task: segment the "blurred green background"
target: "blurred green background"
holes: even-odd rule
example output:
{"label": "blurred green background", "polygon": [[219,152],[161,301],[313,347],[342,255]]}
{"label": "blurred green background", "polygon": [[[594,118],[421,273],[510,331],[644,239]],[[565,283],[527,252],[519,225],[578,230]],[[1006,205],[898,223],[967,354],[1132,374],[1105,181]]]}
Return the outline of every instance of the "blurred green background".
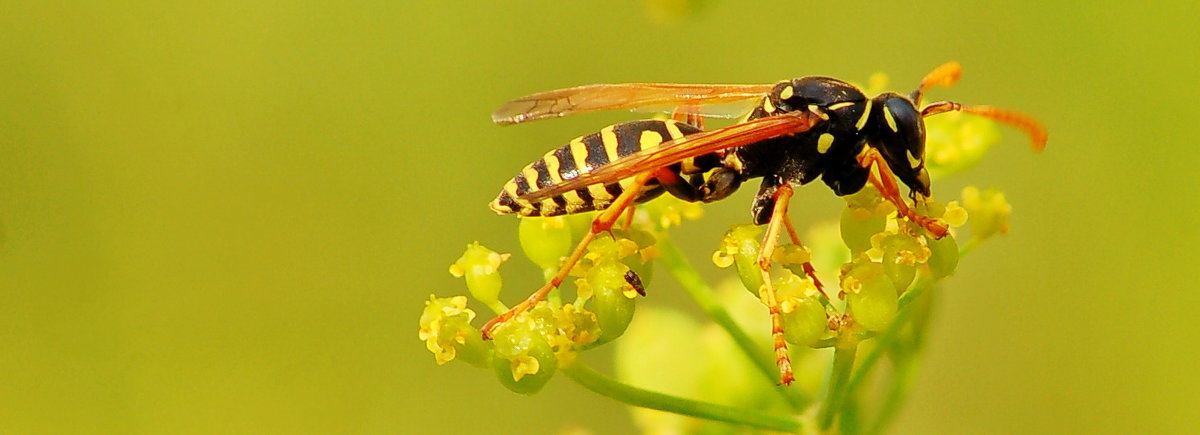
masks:
{"label": "blurred green background", "polygon": [[[1197,262],[1200,145],[1196,2],[953,1],[857,2],[699,2],[677,13],[670,2],[251,2],[6,2],[0,6],[0,389],[0,430],[7,432],[317,432],[552,433],[575,427],[606,433],[633,431],[624,409],[560,378],[532,399],[505,391],[488,373],[456,362],[439,368],[416,336],[418,315],[427,296],[464,293],[445,269],[473,239],[503,251],[517,251],[516,218],[495,216],[485,205],[520,166],[570,138],[635,114],[599,114],[510,128],[490,125],[489,112],[507,99],[542,90],[590,83],[636,81],[760,83],[816,73],[863,81],[876,70],[889,73],[893,88],[907,93],[927,70],[948,60],[961,61],[966,71],[959,86],[930,96],[1018,109],[1036,115],[1051,129],[1047,152],[1034,156],[1014,130],[976,170],[934,186],[951,197],[965,184],[1003,188],[1013,205],[1012,233],[972,254],[943,294],[920,380],[896,428],[900,433],[1126,432],[1195,430],[1200,397]],[[708,208],[708,217],[690,227],[684,246],[710,278],[725,275],[705,262],[727,225],[748,221],[748,190]],[[841,203],[819,183],[801,191],[791,210],[800,225],[836,217]],[[510,301],[534,286],[538,275],[527,262],[506,266]],[[691,309],[677,293],[664,286],[644,303]]]}

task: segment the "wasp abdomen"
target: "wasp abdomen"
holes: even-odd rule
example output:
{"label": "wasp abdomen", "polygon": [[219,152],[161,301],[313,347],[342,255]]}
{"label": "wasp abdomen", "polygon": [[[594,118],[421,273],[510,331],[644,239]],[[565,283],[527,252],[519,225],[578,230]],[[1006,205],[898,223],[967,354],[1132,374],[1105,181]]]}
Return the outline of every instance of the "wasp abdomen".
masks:
{"label": "wasp abdomen", "polygon": [[[546,153],[542,158],[524,167],[513,179],[506,183],[498,197],[489,204],[491,209],[501,214],[514,213],[525,216],[553,216],[606,209],[633,179],[627,178],[605,184],[592,185],[535,202],[524,200],[522,196],[578,177],[624,156],[643,150],[657,148],[661,143],[699,132],[698,127],[671,120],[642,120],[613,125],[591,134],[575,138],[566,145]],[[707,155],[684,160],[671,169],[686,174],[703,172],[719,164],[719,157]],[[637,200],[646,200],[661,194],[664,190],[653,179]]]}

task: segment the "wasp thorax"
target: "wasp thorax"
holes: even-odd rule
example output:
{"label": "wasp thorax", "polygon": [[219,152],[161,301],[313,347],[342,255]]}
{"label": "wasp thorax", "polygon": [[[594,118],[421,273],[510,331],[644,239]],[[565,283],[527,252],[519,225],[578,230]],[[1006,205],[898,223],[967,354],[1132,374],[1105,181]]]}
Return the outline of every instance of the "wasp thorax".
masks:
{"label": "wasp thorax", "polygon": [[874,98],[872,112],[870,116],[871,124],[868,128],[874,146],[880,151],[893,171],[899,179],[914,191],[928,196],[930,192],[929,179],[924,167],[925,141],[925,130],[922,116],[910,99],[895,93],[884,93]]}

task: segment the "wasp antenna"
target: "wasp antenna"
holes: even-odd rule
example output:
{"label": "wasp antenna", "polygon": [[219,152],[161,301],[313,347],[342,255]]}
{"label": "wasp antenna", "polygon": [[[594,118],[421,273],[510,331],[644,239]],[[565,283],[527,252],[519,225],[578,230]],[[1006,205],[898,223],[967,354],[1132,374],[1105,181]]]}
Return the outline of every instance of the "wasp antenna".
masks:
{"label": "wasp antenna", "polygon": [[1045,127],[1033,117],[1022,113],[1000,109],[989,106],[965,106],[955,102],[947,101],[942,101],[926,105],[921,112],[923,117],[934,115],[951,111],[959,111],[989,118],[1024,131],[1030,138],[1033,150],[1040,153],[1045,147],[1048,137],[1048,133]]}
{"label": "wasp antenna", "polygon": [[962,71],[961,64],[956,61],[950,61],[937,67],[926,75],[921,81],[918,89],[913,92],[910,97],[915,103],[919,104],[921,99],[926,91],[934,86],[952,87],[958,81],[961,76]]}

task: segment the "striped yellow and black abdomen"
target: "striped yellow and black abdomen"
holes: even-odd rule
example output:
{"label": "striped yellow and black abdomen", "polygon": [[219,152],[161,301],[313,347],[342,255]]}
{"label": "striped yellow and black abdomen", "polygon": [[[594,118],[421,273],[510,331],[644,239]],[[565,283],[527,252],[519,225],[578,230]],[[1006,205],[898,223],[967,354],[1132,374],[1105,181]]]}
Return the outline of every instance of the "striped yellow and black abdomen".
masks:
{"label": "striped yellow and black abdomen", "polygon": [[[566,145],[549,152],[526,167],[505,185],[498,197],[489,204],[491,209],[501,214],[514,213],[524,216],[554,216],[606,209],[630,182],[632,177],[604,185],[593,185],[535,202],[521,199],[523,195],[576,178],[619,158],[642,150],[656,148],[663,142],[699,132],[694,126],[670,120],[643,120],[617,124],[603,129],[595,133],[573,139]],[[719,164],[719,158],[712,155],[688,159],[678,164],[678,171],[687,174],[703,172]],[[662,193],[662,188],[652,179],[638,200],[649,199]]]}

